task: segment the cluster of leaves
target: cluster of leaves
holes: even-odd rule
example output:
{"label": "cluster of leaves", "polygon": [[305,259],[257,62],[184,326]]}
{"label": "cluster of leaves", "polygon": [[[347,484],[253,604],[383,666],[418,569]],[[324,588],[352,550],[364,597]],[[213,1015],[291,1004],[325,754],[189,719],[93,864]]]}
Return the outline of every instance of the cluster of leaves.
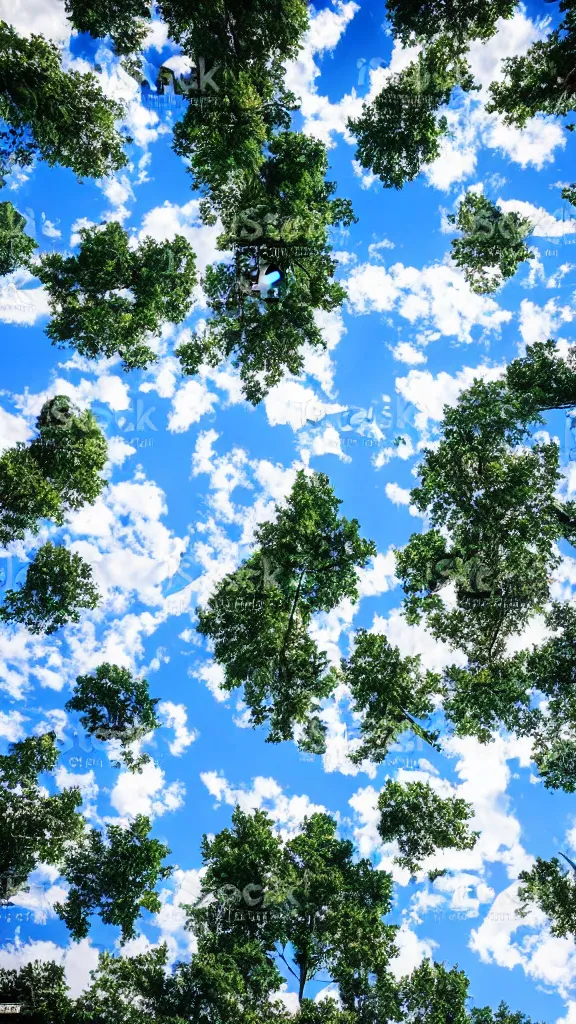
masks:
{"label": "cluster of leaves", "polygon": [[143,754],[136,758],[130,749],[130,745],[158,727],[160,723],[156,717],[155,706],[160,702],[160,698],[150,698],[147,681],[143,679],[135,680],[126,668],[106,663],[97,667],[91,675],[78,676],[72,697],[65,705],[65,710],[82,712],[80,720],[83,727],[98,740],[115,740],[119,742],[124,761],[132,771],[141,772],[142,766],[150,761],[149,755]]}
{"label": "cluster of leaves", "polygon": [[18,212],[11,202],[1,202],[0,207],[0,277],[12,272],[22,265],[28,265],[34,250],[37,246],[36,242],[23,231],[26,224],[26,218]]}
{"label": "cluster of leaves", "polygon": [[357,158],[362,166],[377,175],[386,187],[402,188],[405,182],[415,180],[424,164],[429,164],[439,156],[441,139],[448,134],[448,119],[438,113],[440,107],[448,103],[453,90],[457,86],[467,93],[476,87],[466,61],[447,35],[436,40],[402,71],[391,75],[373,102],[363,105],[360,117],[347,121],[347,127],[357,138]]}
{"label": "cluster of leaves", "polygon": [[[88,503],[93,504],[106,483],[101,474],[107,458],[106,440],[89,410],[81,413],[66,396],[56,396],[44,403],[36,424],[39,435],[28,445],[20,442],[0,455],[0,545],[5,546],[16,540],[23,540],[27,533],[37,534],[43,518],[62,526],[68,513]],[[19,591],[8,591],[0,611],[0,619],[22,623],[33,633],[51,633],[69,622],[78,622],[80,609],[97,607],[98,593],[92,581],[92,570],[81,557],[51,543],[47,543],[38,550],[29,566],[24,586]]]}
{"label": "cluster of leaves", "polygon": [[0,22],[0,113],[4,126],[0,134],[0,184],[4,184],[6,174],[18,166],[30,166],[36,156],[51,166],[58,164],[70,168],[79,176],[102,177],[124,166],[128,161],[123,145],[132,141],[118,132],[115,123],[123,114],[122,106],[107,98],[92,73],[81,74],[75,71],[63,72],[61,53],[57,46],[37,34],[25,39],[5,22]]}
{"label": "cluster of leaves", "polygon": [[90,915],[98,908],[104,922],[121,926],[123,943],[135,935],[134,923],[142,908],[157,913],[161,905],[155,889],[158,879],[169,877],[173,869],[162,865],[162,860],[171,851],[157,840],[149,838],[150,824],[148,819],[138,814],[126,828],[119,825],[108,825],[106,838],[97,830],[86,831],[84,816],[76,810],[83,801],[79,787],[67,788],[55,795],[48,795],[39,778],[43,773],[54,772],[59,753],[54,732],[12,743],[9,753],[0,757],[0,898],[7,901],[19,891],[25,890],[28,877],[41,863],[56,866],[70,885],[67,901],[54,907],[78,940],[88,934]]}
{"label": "cluster of leaves", "polygon": [[[282,842],[266,812],[245,813],[236,807],[230,828],[202,841],[203,869],[200,898],[194,906],[185,907],[188,927],[195,933],[196,951],[189,961],[179,961],[170,969],[166,944],[130,958],[101,954],[91,985],[74,1000],[66,992],[62,969],[53,964],[30,964],[20,970],[0,970],[0,999],[19,999],[36,1024],[58,1019],[66,1024],[145,1024],[146,1020],[161,1024],[258,1024],[375,1024],[425,1019],[462,1024],[531,1024],[522,1014],[513,1014],[503,1002],[495,1013],[489,1007],[467,1010],[469,982],[464,972],[426,959],[411,974],[395,979],[389,962],[397,953],[394,941],[397,928],[384,921],[392,906],[392,879],[390,873],[376,870],[368,860],[354,860],[352,843],[337,837],[335,821],[324,813],[305,818],[297,834]],[[337,996],[318,1003],[306,996],[307,984],[329,970]],[[290,1013],[278,997],[283,978],[279,965],[293,974],[298,987],[298,1010]],[[77,864],[78,883],[88,889]],[[117,875],[109,881],[112,890],[119,884]],[[92,862],[85,865],[90,878],[95,866]],[[107,851],[98,850],[106,862]],[[125,918],[127,936],[131,922]],[[99,891],[100,876],[93,887]]]}
{"label": "cluster of leaves", "polygon": [[[233,262],[208,267],[203,283],[211,314],[202,335],[196,334],[177,351],[185,374],[196,374],[202,362],[215,366],[232,355],[241,377],[247,399],[256,405],[287,371],[297,375],[303,368],[303,347],[326,348],[318,323],[317,311],[334,311],[346,297],[343,287],[333,279],[337,264],[331,256],[327,240],[329,227],[338,224],[349,225],[355,219],[348,201],[331,198],[335,190],[334,183],[326,182],[327,160],[325,145],[302,134],[286,131],[276,136],[268,147],[268,154],[258,172],[248,177],[241,187],[211,196],[225,229],[217,243],[224,250],[244,241],[245,249],[237,249]],[[269,303],[251,289],[250,281],[258,280],[259,270],[269,262],[279,266],[285,276],[285,293],[280,302]],[[266,237],[255,237],[253,244],[238,234],[246,212],[254,217],[254,225],[267,223]],[[292,246],[306,244],[309,255],[292,257]]]}
{"label": "cluster of leaves", "polygon": [[[518,6],[516,0],[435,0],[431,3],[411,0],[388,0],[387,11],[393,37],[405,46],[421,45],[418,59],[401,72],[388,77],[382,90],[371,103],[364,104],[360,117],[349,121],[348,126],[358,139],[358,158],[363,166],[379,176],[385,187],[399,188],[439,156],[441,139],[449,132],[447,118],[438,114],[440,106],[449,102],[456,87],[466,92],[476,89],[467,59],[472,40],[486,40],[495,34],[497,20],[511,18]],[[561,0],[559,7],[565,18],[547,37],[532,44],[524,55],[503,59],[503,79],[492,83],[486,112],[502,114],[505,122],[522,128],[529,118],[539,113],[565,115],[574,111],[576,98],[576,73],[573,60],[576,38],[576,17],[573,0]],[[573,130],[576,125],[569,123],[566,128]]]}
{"label": "cluster of leaves", "polygon": [[45,253],[33,271],[47,289],[53,316],[45,331],[53,343],[61,347],[71,343],[80,354],[92,358],[120,354],[125,369],[145,368],[157,358],[149,343],[151,335],[158,332],[164,320],[179,324],[189,312],[196,283],[195,256],[188,242],[179,234],[170,242],[157,243],[147,236],[136,248],[129,245],[129,236],[115,220],[102,227],[80,229],[81,244],[78,256],[65,257],[58,253]]}
{"label": "cluster of leaves", "polygon": [[[551,341],[528,346],[526,356],[511,362],[501,380],[490,383],[477,380],[461,395],[457,406],[445,409],[443,436],[435,450],[425,450],[420,472],[421,484],[410,493],[415,506],[430,517],[431,528],[427,534],[414,535],[397,557],[397,570],[406,594],[405,608],[410,623],[424,618],[433,635],[465,653],[468,664],[448,666],[444,673],[444,710],[460,735],[473,734],[486,743],[499,724],[533,739],[535,759],[547,787],[574,790],[576,781],[574,732],[576,717],[572,693],[576,621],[570,604],[550,603],[551,576],[559,561],[558,545],[562,540],[575,543],[576,503],[557,499],[560,476],[556,442],[531,442],[531,431],[542,422],[542,410],[573,407],[576,397],[576,373],[573,359],[563,360]],[[509,655],[508,639],[523,632],[535,613],[542,613],[553,635],[544,644]],[[454,588],[455,603],[446,603],[440,591],[450,582]],[[545,695],[545,705],[534,707],[533,693]]]}
{"label": "cluster of leaves", "polygon": [[61,526],[68,512],[81,508],[85,503],[93,504],[106,483],[101,474],[107,458],[107,444],[93,414],[88,410],[81,413],[66,396],[58,395],[45,403],[36,421],[38,436],[28,445],[20,442],[13,448],[7,449],[0,458],[0,543],[3,547],[15,540],[23,540],[27,531],[37,535],[40,519],[48,519]]}
{"label": "cluster of leaves", "polygon": [[[360,538],[358,521],[338,517],[338,501],[325,474],[307,475],[300,470],[285,506],[277,506],[275,521],[260,524],[255,535],[259,548],[239,569],[221,580],[205,609],[198,609],[198,631],[213,641],[216,660],[223,665],[225,674],[223,685],[228,691],[244,685],[244,699],[250,709],[252,724],[258,726],[269,720],[271,728],[269,743],[291,738],[295,724],[302,724],[319,710],[318,701],[332,691],[331,675],[326,673],[326,659],[308,633],[311,617],[315,612],[332,610],[345,596],[354,602],[358,595],[358,571],[376,551],[374,543]],[[257,618],[248,608],[255,602],[259,605]]]}
{"label": "cluster of leaves", "polygon": [[31,634],[51,634],[69,623],[79,623],[82,609],[92,610],[97,607],[100,595],[92,580],[92,568],[77,554],[48,542],[36,552],[28,567],[24,584],[20,589],[7,591],[4,602],[0,609],[0,621],[23,624]]}
{"label": "cluster of leaves", "polygon": [[61,862],[67,846],[80,838],[84,830],[84,818],[75,810],[83,801],[78,788],[67,789],[56,795],[48,796],[38,780],[40,774],[53,770],[58,757],[55,733],[49,733],[12,744],[8,755],[0,755],[0,897],[8,900],[19,891],[25,889],[27,878],[40,862],[54,864]]}
{"label": "cluster of leaves", "polygon": [[70,885],[66,902],[55,904],[54,909],[69,928],[74,939],[79,940],[89,935],[89,916],[98,908],[102,922],[121,927],[121,944],[136,936],[135,922],[143,908],[157,914],[161,908],[161,901],[155,890],[158,880],[168,878],[174,869],[162,865],[162,861],[170,852],[169,848],[158,840],[149,838],[150,820],[142,815],[136,815],[127,826],[110,824],[106,826],[106,841],[101,832],[95,829],[89,831],[82,842],[68,849],[63,859],[62,874]]}
{"label": "cluster of leaves", "polygon": [[452,241],[452,253],[455,263],[464,269],[466,279],[474,292],[481,294],[494,292],[502,282],[512,277],[521,262],[534,258],[535,254],[526,247],[525,239],[534,227],[529,220],[514,212],[505,214],[484,195],[468,192],[457,213],[448,216],[448,220],[464,233],[462,237]]}
{"label": "cluster of leaves", "polygon": [[405,786],[396,781],[388,780],[379,796],[378,807],[380,814],[378,830],[385,843],[397,839],[400,853],[395,859],[398,864],[414,873],[422,859],[433,854],[438,849],[453,849],[464,850],[473,848],[480,832],[468,833],[467,822],[473,815],[472,807],[462,799],[453,797],[443,800],[427,783],[417,782],[409,783]]}

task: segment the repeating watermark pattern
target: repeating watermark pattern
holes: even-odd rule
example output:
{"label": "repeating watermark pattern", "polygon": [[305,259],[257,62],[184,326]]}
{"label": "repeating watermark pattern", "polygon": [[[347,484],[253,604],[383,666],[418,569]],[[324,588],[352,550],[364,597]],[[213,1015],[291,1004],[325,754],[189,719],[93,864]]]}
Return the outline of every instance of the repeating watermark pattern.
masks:
{"label": "repeating watermark pattern", "polygon": [[155,405],[150,406],[145,399],[136,398],[131,411],[115,411],[101,403],[97,402],[91,405],[90,410],[95,417],[99,427],[108,436],[121,436],[132,446],[140,449],[154,446],[154,435],[159,430],[152,418],[157,409]]}
{"label": "repeating watermark pattern", "polygon": [[29,563],[25,562],[21,559],[14,555],[0,556],[0,600],[4,599],[8,590],[18,590],[24,584]]}
{"label": "repeating watermark pattern", "polygon": [[386,60],[382,57],[377,56],[371,58],[368,60],[364,57],[359,58],[356,63],[358,71],[358,77],[357,82],[358,86],[362,87],[370,84],[370,80],[366,78],[369,70],[375,70],[378,68],[386,65]]}
{"label": "repeating watermark pattern", "polygon": [[[290,402],[291,408],[296,409],[299,415],[299,425],[305,428],[306,424],[332,426],[340,433],[355,433],[365,438],[364,445],[372,447],[374,443],[383,444],[387,439],[387,433],[393,426],[395,434],[412,435],[412,439],[416,439],[419,433],[415,420],[419,410],[401,395],[397,394],[394,415],[392,399],[384,395],[381,401],[374,400],[368,407],[349,405],[342,411],[334,413],[325,412],[325,406],[315,398],[303,402]],[[358,443],[356,438],[347,440],[342,438],[342,443],[352,446]],[[406,440],[400,436],[400,441]]]}
{"label": "repeating watermark pattern", "polygon": [[172,105],[176,106],[188,102],[200,108],[217,105],[220,88],[217,81],[217,75],[220,65],[216,63],[208,70],[204,57],[199,57],[197,65],[184,74],[178,73],[166,65],[156,66],[149,61],[145,62],[142,69],[134,69],[127,72],[140,84],[142,103],[153,109],[159,106]]}

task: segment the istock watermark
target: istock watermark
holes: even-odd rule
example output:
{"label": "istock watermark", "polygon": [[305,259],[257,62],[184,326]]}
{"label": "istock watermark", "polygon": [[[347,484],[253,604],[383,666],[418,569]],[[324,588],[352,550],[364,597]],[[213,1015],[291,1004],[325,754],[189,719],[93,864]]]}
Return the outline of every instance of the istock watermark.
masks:
{"label": "istock watermark", "polygon": [[[419,433],[415,419],[419,411],[413,404],[405,399],[401,394],[397,394],[395,402],[387,395],[383,395],[381,400],[374,400],[366,407],[351,405],[336,413],[325,412],[326,404],[314,398],[304,402],[290,402],[290,407],[298,412],[299,426],[314,425],[332,426],[341,434],[355,434],[365,439],[364,444],[369,447],[386,442],[387,438],[391,441],[396,437],[400,441],[406,443],[407,438],[415,442]],[[358,440],[342,438],[342,444],[350,446],[357,444]],[[392,434],[386,434],[392,427]]]}

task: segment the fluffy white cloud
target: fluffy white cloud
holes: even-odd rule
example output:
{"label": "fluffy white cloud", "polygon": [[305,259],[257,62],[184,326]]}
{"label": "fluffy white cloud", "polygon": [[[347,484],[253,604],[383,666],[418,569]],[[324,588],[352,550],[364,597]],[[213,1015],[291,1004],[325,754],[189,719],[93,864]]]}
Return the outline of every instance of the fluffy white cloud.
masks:
{"label": "fluffy white cloud", "polygon": [[365,263],[353,269],[346,283],[351,307],[355,313],[384,312],[396,309],[399,315],[411,322],[422,321],[425,326],[439,331],[442,335],[455,336],[462,342],[472,342],[472,328],[477,326],[498,333],[502,325],[512,318],[512,313],[501,309],[493,299],[478,295],[472,292],[461,271],[447,265],[436,264],[420,270],[397,263],[389,268]]}
{"label": "fluffy white cloud", "polygon": [[129,772],[121,772],[110,794],[110,803],[124,819],[130,819],[139,814],[153,818],[178,809],[184,805],[185,788],[182,782],[177,781],[166,785],[165,774],[155,762],[151,761],[143,766],[141,774]]}
{"label": "fluffy white cloud", "polygon": [[244,786],[234,787],[229,783],[223,773],[209,771],[200,773],[200,778],[210,793],[215,798],[217,807],[222,803],[232,806],[238,804],[243,811],[248,812],[257,809],[265,810],[278,827],[282,836],[286,837],[296,833],[305,816],[326,812],[324,805],[314,804],[307,795],[287,797],[282,788],[272,777],[255,776],[249,789]]}
{"label": "fluffy white cloud", "polygon": [[187,721],[187,711],[184,704],[175,704],[169,701],[163,701],[158,705],[157,712],[165,726],[174,729],[174,739],[169,745],[169,749],[173,756],[180,756],[197,738],[199,734],[195,729],[189,730],[186,725]]}

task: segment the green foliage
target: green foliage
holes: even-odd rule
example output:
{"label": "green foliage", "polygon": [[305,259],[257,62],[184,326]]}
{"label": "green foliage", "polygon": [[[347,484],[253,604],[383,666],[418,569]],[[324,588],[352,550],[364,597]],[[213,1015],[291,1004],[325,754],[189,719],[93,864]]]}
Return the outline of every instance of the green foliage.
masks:
{"label": "green foliage", "polygon": [[306,475],[300,470],[285,506],[276,508],[276,520],[259,525],[254,535],[260,548],[235,571],[220,581],[205,610],[198,608],[198,632],[214,641],[215,658],[225,669],[224,687],[230,691],[244,684],[244,700],[250,709],[252,725],[258,726],[269,719],[271,728],[268,743],[291,738],[295,723],[303,723],[319,709],[318,700],[332,692],[333,684],[330,674],[325,675],[326,657],[320,653],[307,631],[313,612],[332,610],[345,596],[354,602],[357,598],[357,569],[365,566],[376,550],[374,543],[360,538],[358,521],[338,517],[338,501],[325,474]]}
{"label": "green foliage", "polygon": [[489,1007],[479,1008],[471,1008],[470,1013],[470,1024],[531,1024],[530,1018],[520,1011],[514,1012],[510,1011],[509,1007],[502,1001],[496,1011],[492,1011]]}
{"label": "green foliage", "polygon": [[75,28],[80,32],[86,32],[96,39],[110,35],[114,43],[114,48],[117,54],[129,54],[140,50],[147,34],[150,22],[150,5],[144,0],[100,0],[86,3],[86,0],[65,0],[65,9]]}
{"label": "green foliage", "polygon": [[[267,304],[256,295],[239,289],[239,279],[257,275],[257,259],[237,255],[235,265],[220,264],[208,267],[202,283],[212,315],[209,319],[203,334],[193,333],[192,338],[176,350],[185,374],[197,374],[201,363],[216,367],[232,355],[234,367],[239,367],[245,398],[253,404],[259,404],[287,372],[297,375],[303,370],[303,348],[307,344],[316,349],[326,349],[326,344],[314,314],[315,309],[330,311],[339,307],[345,296],[345,290],[332,277],[337,263],[326,253],[304,258],[301,266],[287,266],[288,290],[285,298],[273,304]],[[262,255],[265,264],[282,262]]]}
{"label": "green foliage", "polygon": [[534,258],[534,253],[527,248],[524,240],[534,227],[529,220],[516,213],[505,214],[484,195],[468,192],[460,205],[458,213],[447,216],[448,220],[464,233],[462,237],[452,241],[453,259],[458,266],[464,268],[466,279],[474,292],[481,294],[494,292],[502,282],[513,276],[521,262]]}
{"label": "green foliage", "polygon": [[[491,101],[486,107],[487,112],[498,112],[504,115],[504,123],[522,128],[528,119],[538,113],[566,115],[575,109],[576,89],[576,73],[574,67],[574,48],[576,29],[575,13],[572,0],[560,0],[559,9],[566,14],[559,27],[548,35],[546,39],[534,42],[524,55],[505,58],[503,62],[504,78],[491,86]],[[574,125],[567,125],[570,130]]]}
{"label": "green foliage", "polygon": [[1,202],[0,207],[0,276],[11,273],[19,267],[28,265],[34,249],[38,247],[34,239],[27,235],[23,230],[26,224],[26,218],[18,212],[11,202]]}
{"label": "green foliage", "polygon": [[62,868],[63,877],[69,882],[70,888],[66,902],[55,904],[55,910],[69,928],[74,939],[78,941],[87,936],[89,929],[89,917],[97,908],[104,923],[121,927],[121,944],[136,936],[135,922],[143,908],[156,914],[162,906],[155,888],[158,880],[168,878],[174,869],[162,865],[162,861],[170,852],[167,846],[154,839],[149,839],[150,820],[142,815],[137,815],[127,828],[111,824],[106,826],[107,842],[100,831],[92,829],[79,844],[67,851]]}
{"label": "green foliage", "polygon": [[384,842],[398,841],[400,856],[395,858],[395,862],[415,873],[421,865],[421,861],[439,850],[451,849],[464,850],[474,848],[479,832],[469,833],[468,822],[474,813],[472,807],[463,799],[451,797],[444,799],[437,795],[428,783],[417,782],[402,784],[388,779],[378,798],[380,817],[378,831]]}
{"label": "green foliage", "polygon": [[532,755],[547,788],[576,792],[576,696],[574,692],[574,675],[576,668],[576,613],[571,603],[554,603],[545,618],[546,625],[553,634],[551,638],[531,650],[526,659],[526,673],[531,687],[546,696],[545,710],[529,716],[526,730],[534,737],[534,746]]}
{"label": "green foliage", "polygon": [[0,621],[21,623],[33,634],[52,634],[66,624],[79,622],[81,609],[95,609],[99,600],[99,594],[92,581],[92,569],[79,555],[48,542],[38,550],[28,568],[24,585],[17,591],[7,590],[4,603],[0,609]]}
{"label": "green foliage", "polygon": [[359,118],[349,120],[347,126],[358,140],[357,157],[363,167],[370,170],[380,178],[385,187],[399,189],[408,181],[414,180],[424,166],[439,157],[441,138],[449,133],[446,116],[436,116],[441,105],[447,104],[456,85],[467,92],[474,88],[473,80],[462,52],[446,35],[433,43],[402,71],[391,75],[383,89],[370,104],[364,104]]}
{"label": "green foliage", "polygon": [[71,1024],[81,1024],[74,1012],[65,977],[65,968],[53,962],[36,960],[25,964],[17,970],[0,968],[0,1003],[15,1003],[21,1006],[20,1012],[28,1024]]}
{"label": "green foliage", "polygon": [[440,676],[428,671],[423,674],[420,668],[420,656],[402,658],[398,649],[390,644],[385,636],[360,629],[356,632],[354,649],[348,661],[342,661],[342,679],[350,689],[354,700],[354,711],[362,715],[361,731],[363,743],[350,757],[358,765],[367,757],[378,763],[384,761],[391,746],[405,730],[412,731],[435,747],[438,733],[424,729],[415,719],[429,716],[434,708],[432,697],[439,690]]}
{"label": "green foliage", "polygon": [[199,0],[194,4],[193,20],[188,0],[161,0],[160,8],[163,19],[168,23],[170,37],[180,43],[184,52],[194,57],[203,56],[208,63],[217,62],[224,67],[236,69],[265,63],[272,58],[284,61],[297,55],[302,37],[308,27],[308,10],[305,0],[254,0],[248,5],[241,0]]}
{"label": "green foliage", "polygon": [[[157,243],[147,236],[135,249],[130,248],[128,235],[117,222],[111,221],[102,228],[80,229],[81,243],[79,256],[63,257],[59,252],[42,255],[41,264],[33,272],[47,288],[53,317],[45,331],[53,343],[61,347],[72,344],[80,354],[92,358],[121,355],[124,369],[146,368],[157,357],[147,342],[151,333],[157,333],[165,320],[179,324],[188,314],[196,281],[195,256],[187,241],[179,234],[170,242]],[[120,294],[127,289],[131,295]]]}
{"label": "green foliage", "polygon": [[203,193],[210,209],[215,200],[225,197],[257,174],[266,159],[265,152],[266,145],[271,142],[277,129],[288,130],[291,122],[291,112],[297,109],[296,97],[284,87],[284,68],[277,60],[270,64],[233,71],[219,66],[214,79],[219,91],[207,97],[212,103],[190,103],[183,117],[174,127],[174,151],[187,162],[187,168],[192,177],[192,188]]}
{"label": "green foliage", "polygon": [[554,857],[548,861],[538,858],[530,871],[521,871],[519,875],[520,885],[518,891],[518,896],[521,905],[518,913],[520,917],[525,917],[533,904],[546,914],[550,920],[550,930],[552,935],[558,937],[574,936],[576,932],[576,883],[573,872],[564,871],[558,858]]}
{"label": "green foliage", "polygon": [[28,446],[20,442],[0,455],[0,544],[4,546],[17,539],[24,539],[26,531],[37,534],[40,519],[47,518],[62,526],[67,511],[95,501],[106,482],[99,475],[107,459],[106,441],[90,411],[80,414],[66,396],[57,396],[45,403],[37,420],[38,437]]}
{"label": "green foliage", "polygon": [[[217,894],[216,915],[213,907],[189,909],[189,925],[197,933],[200,953],[205,945],[236,957],[244,943],[259,946],[263,957],[261,977],[266,981],[261,996],[276,990],[280,976],[274,966],[275,958],[281,959],[298,980],[299,1000],[303,998],[306,983],[326,968],[337,984],[345,1009],[354,1009],[369,990],[372,976],[386,977],[386,966],[394,951],[392,940],[395,929],[382,923],[382,917],[391,907],[391,876],[374,869],[368,860],[353,861],[353,844],[336,838],[336,822],[324,813],[305,818],[299,833],[283,844],[273,831],[273,824],[264,811],[249,815],[235,808],[232,830],[225,829],[212,840],[203,839],[203,859],[207,870],[202,879],[202,895]],[[232,889],[227,914],[221,898]],[[246,911],[246,904],[257,909]]]}
{"label": "green foliage", "polygon": [[468,1016],[466,1010],[469,982],[464,972],[455,967],[448,970],[440,963],[425,960],[408,976],[402,978],[399,984],[398,1000],[400,1011],[400,1021],[410,1020],[417,1024],[468,1024]]}
{"label": "green foliage", "polygon": [[[257,405],[287,371],[296,375],[303,370],[303,347],[326,348],[315,311],[336,309],[346,297],[343,287],[333,279],[337,266],[328,244],[329,227],[338,224],[350,225],[355,219],[349,201],[332,198],[336,185],[324,179],[328,168],[326,149],[321,142],[287,130],[271,140],[266,158],[256,170],[231,187],[228,170],[223,175],[227,188],[214,188],[203,209],[209,221],[219,214],[225,230],[217,242],[223,250],[239,244],[232,262],[208,267],[203,282],[211,315],[202,336],[196,333],[178,351],[184,373],[195,374],[203,362],[215,367],[232,355],[239,369],[247,399]],[[268,302],[250,288],[270,263],[279,266],[286,275],[285,291],[278,301]],[[292,255],[291,245],[306,246],[306,255]]]}
{"label": "green foliage", "polygon": [[[541,410],[573,407],[576,400],[575,358],[561,359],[553,341],[527,346],[526,355],[510,362],[501,380],[490,383],[477,380],[461,395],[456,406],[445,408],[441,439],[434,450],[424,449],[420,485],[411,492],[412,503],[429,517],[431,528],[426,534],[413,535],[404,549],[397,553],[397,573],[404,585],[406,618],[411,624],[424,618],[433,635],[462,653],[467,663],[447,665],[439,688],[446,716],[459,735],[474,735],[482,742],[490,742],[493,731],[501,726],[533,740],[533,756],[547,788],[576,790],[576,745],[573,740],[576,709],[571,692],[576,621],[570,604],[549,604],[552,575],[560,560],[558,542],[576,543],[576,502],[558,500],[557,491],[560,476],[557,443],[534,442],[530,433],[543,422]],[[509,654],[510,639],[522,633],[536,612],[542,614],[552,635],[544,644]],[[456,603],[444,601],[443,587],[451,583]],[[544,703],[532,700],[537,693],[546,699]]]}
{"label": "green foliage", "polygon": [[[420,511],[428,511],[433,532],[442,528],[450,537],[443,560],[430,564],[426,580],[425,546],[435,558],[442,551],[437,533],[425,542],[413,537],[398,559],[398,572],[405,585],[410,621],[417,621],[423,611],[435,635],[456,647],[461,646],[482,665],[503,654],[506,634],[520,632],[534,610],[541,609],[549,594],[549,574],[557,563],[555,543],[561,534],[555,492],[559,478],[557,445],[553,443],[523,447],[531,425],[540,418],[533,405],[500,382],[486,383],[478,380],[462,394],[456,407],[445,409],[442,439],[435,450],[424,449],[420,486],[411,492],[411,499]],[[457,607],[448,612],[440,598],[434,597],[439,574],[450,578],[456,587]]]}
{"label": "green foliage", "polygon": [[496,23],[499,18],[511,18],[517,6],[516,0],[468,0],[464,3],[452,0],[419,0],[415,3],[411,0],[387,0],[386,11],[391,24],[394,37],[401,40],[405,46],[429,42],[439,35],[444,34],[462,42],[473,39],[487,40],[496,33]]}
{"label": "green foliage", "polygon": [[6,126],[0,134],[0,185],[4,183],[5,177],[15,166],[31,166],[35,156],[52,166],[59,164],[69,168],[81,176],[99,178],[123,167],[127,162],[123,144],[133,140],[121,137],[114,124],[122,116],[123,108],[105,96],[94,75],[62,71],[60,51],[57,46],[34,34],[27,38],[21,37],[5,22],[0,22],[0,115]]}
{"label": "green foliage", "polygon": [[29,449],[20,442],[15,448],[4,451],[0,457],[0,544],[4,547],[14,540],[24,538],[27,530],[35,534],[39,529],[39,520],[43,518],[50,519],[59,525],[63,524],[64,518],[59,494],[52,484],[46,479]]}
{"label": "green foliage", "polygon": [[92,674],[77,677],[74,695],[65,705],[65,710],[83,712],[80,720],[83,727],[99,740],[116,739],[120,741],[125,761],[132,770],[141,771],[141,766],[150,760],[149,755],[142,755],[136,760],[130,751],[129,745],[160,725],[155,714],[155,707],[161,698],[150,699],[146,679],[135,680],[126,668],[106,663],[97,667]]}
{"label": "green foliage", "polygon": [[22,741],[10,745],[9,754],[0,756],[0,898],[8,898],[25,887],[28,876],[41,862],[55,865],[59,864],[69,843],[80,837],[84,829],[84,819],[75,809],[83,802],[78,788],[66,789],[56,796],[46,796],[38,781],[38,776],[54,768],[58,755],[54,732],[36,737],[29,737]]}
{"label": "green foliage", "polygon": [[106,439],[90,409],[81,413],[66,396],[56,396],[44,404],[37,421],[38,437],[31,442],[29,450],[44,476],[58,492],[65,510],[79,509],[86,504],[93,504],[104,488],[106,481],[100,474],[104,468],[107,458],[107,446]]}
{"label": "green foliage", "polygon": [[287,1024],[288,1018],[283,1007],[258,998],[250,985],[246,983],[239,965],[247,966],[250,956],[254,962],[255,948],[244,945],[241,952],[246,953],[246,959],[237,961],[235,957],[221,951],[216,955],[203,947],[187,962],[177,962],[172,969],[168,968],[168,951],[165,944],[133,957],[114,957],[107,953],[101,955],[98,970],[92,973],[93,983],[78,1001],[79,1024],[94,1020],[107,1024],[211,1024]]}

